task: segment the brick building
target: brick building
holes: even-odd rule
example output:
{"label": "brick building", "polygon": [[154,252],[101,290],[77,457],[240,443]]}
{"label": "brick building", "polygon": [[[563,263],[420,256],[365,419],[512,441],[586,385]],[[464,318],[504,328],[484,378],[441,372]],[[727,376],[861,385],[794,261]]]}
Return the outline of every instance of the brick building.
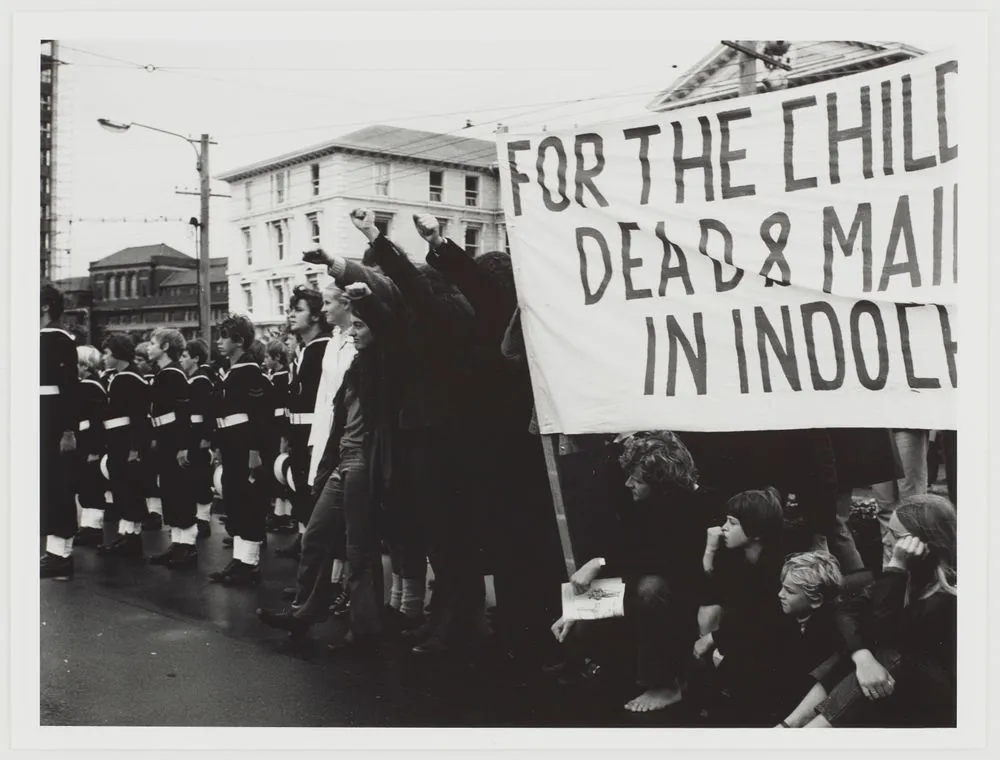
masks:
{"label": "brick building", "polygon": [[[92,330],[96,341],[112,330],[127,332],[136,337],[144,337],[157,326],[179,329],[186,338],[198,337],[198,260],[165,244],[157,244],[124,249],[90,264],[90,287],[92,295]],[[211,311],[213,324],[219,321],[228,311],[228,288],[225,275],[226,258],[211,259]]]}

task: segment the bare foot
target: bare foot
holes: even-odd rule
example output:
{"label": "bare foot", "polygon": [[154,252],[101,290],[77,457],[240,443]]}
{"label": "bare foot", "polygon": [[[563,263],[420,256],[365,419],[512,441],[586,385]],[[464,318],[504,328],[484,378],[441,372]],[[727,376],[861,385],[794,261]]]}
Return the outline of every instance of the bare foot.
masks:
{"label": "bare foot", "polygon": [[682,691],[676,687],[664,687],[656,689],[649,689],[626,704],[624,709],[634,712],[648,712],[663,709],[682,700]]}

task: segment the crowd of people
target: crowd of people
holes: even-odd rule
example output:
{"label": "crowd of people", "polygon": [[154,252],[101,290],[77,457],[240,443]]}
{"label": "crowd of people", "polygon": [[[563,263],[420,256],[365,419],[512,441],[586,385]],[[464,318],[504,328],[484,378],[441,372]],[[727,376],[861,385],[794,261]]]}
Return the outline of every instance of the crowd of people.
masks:
{"label": "crowd of people", "polygon": [[[207,573],[208,581],[232,588],[260,584],[267,533],[290,536],[274,557],[299,563],[284,608],[256,610],[261,623],[298,637],[333,615],[347,622],[331,649],[372,650],[390,631],[408,640],[412,654],[445,656],[496,639],[515,658],[528,659],[569,685],[594,672],[594,662],[622,665],[644,690],[624,706],[635,713],[660,710],[682,701],[699,704],[714,718],[753,725],[954,725],[955,686],[955,553],[954,433],[937,432],[949,470],[949,499],[927,494],[928,430],[820,429],[736,433],[638,432],[608,438],[598,489],[614,514],[603,552],[587,559],[568,580],[582,594],[600,575],[625,579],[625,617],[580,622],[559,616],[559,587],[567,577],[533,400],[510,257],[499,251],[473,258],[442,233],[433,215],[415,214],[414,223],[429,247],[425,263],[417,263],[376,228],[373,211],[358,208],[350,218],[368,243],[360,262],[320,250],[303,253],[303,261],[325,265],[332,282],[321,290],[298,285],[290,296],[287,334],[262,341],[247,315],[232,314],[219,325],[216,348],[162,328],[137,346],[127,334],[109,334],[99,347],[78,345],[61,321],[63,297],[51,284],[41,290],[41,578],[73,579],[73,550],[89,546],[108,562],[144,558],[143,532],[170,530],[168,548],[144,559],[170,569],[199,566],[199,542],[211,540],[213,500],[220,508],[232,561]],[[853,488],[875,485],[884,546],[883,566],[866,568],[848,525]],[[792,548],[785,534],[786,505],[794,493],[810,545]],[[496,607],[487,618],[485,575],[493,576]],[[391,578],[383,572],[383,554],[391,560]]]}

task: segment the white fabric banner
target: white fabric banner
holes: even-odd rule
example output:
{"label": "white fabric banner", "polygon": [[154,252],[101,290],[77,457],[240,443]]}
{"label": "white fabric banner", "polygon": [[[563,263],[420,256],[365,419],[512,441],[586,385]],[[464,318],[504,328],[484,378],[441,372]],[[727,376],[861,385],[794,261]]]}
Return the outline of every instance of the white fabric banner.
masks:
{"label": "white fabric banner", "polygon": [[852,426],[954,428],[956,415],[959,88],[957,57],[939,54],[827,82],[565,131],[497,137],[503,199],[541,432],[606,433],[649,429],[738,430]]}

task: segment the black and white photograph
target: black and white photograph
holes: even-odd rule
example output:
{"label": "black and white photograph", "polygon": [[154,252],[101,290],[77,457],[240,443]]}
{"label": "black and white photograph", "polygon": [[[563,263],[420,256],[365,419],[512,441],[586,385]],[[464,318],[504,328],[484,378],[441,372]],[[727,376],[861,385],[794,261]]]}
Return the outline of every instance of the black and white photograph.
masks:
{"label": "black and white photograph", "polygon": [[[365,10],[15,13],[12,20],[10,363],[10,584],[12,736],[18,749],[291,749],[417,747],[655,748],[838,747],[974,748],[986,740],[988,270],[986,176],[986,13],[836,13],[610,10]],[[41,281],[38,342],[23,325],[35,276]],[[721,39],[739,29],[797,40]]]}

